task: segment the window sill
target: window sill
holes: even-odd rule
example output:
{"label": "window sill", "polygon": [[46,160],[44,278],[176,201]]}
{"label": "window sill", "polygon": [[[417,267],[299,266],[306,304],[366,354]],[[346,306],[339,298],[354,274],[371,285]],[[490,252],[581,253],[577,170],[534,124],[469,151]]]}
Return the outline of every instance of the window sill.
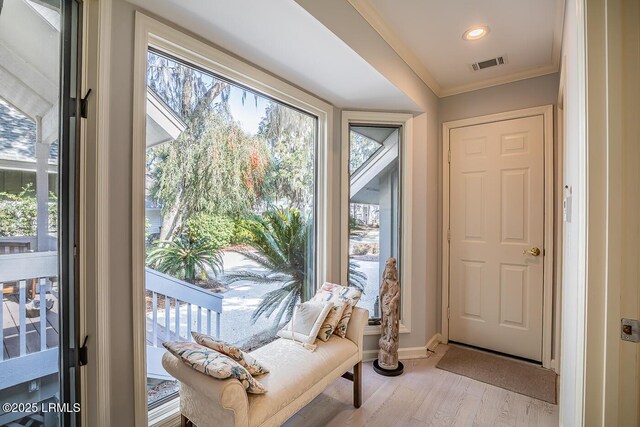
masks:
{"label": "window sill", "polygon": [[[364,334],[365,336],[370,335],[380,335],[381,333],[381,326],[379,325],[367,325],[364,330]],[[399,332],[400,334],[404,334],[409,333],[411,332],[410,328],[401,323],[400,325]]]}
{"label": "window sill", "polygon": [[180,424],[180,400],[178,396],[176,398],[160,406],[149,411],[148,416],[148,425],[151,427],[173,427]]}

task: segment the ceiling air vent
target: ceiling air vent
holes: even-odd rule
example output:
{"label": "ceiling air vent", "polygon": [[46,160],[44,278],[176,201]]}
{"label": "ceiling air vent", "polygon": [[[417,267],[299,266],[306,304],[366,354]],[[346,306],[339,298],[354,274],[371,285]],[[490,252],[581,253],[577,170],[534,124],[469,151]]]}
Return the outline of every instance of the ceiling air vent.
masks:
{"label": "ceiling air vent", "polygon": [[471,64],[472,70],[477,71],[496,66],[506,64],[506,54],[498,57],[487,60],[481,61]]}

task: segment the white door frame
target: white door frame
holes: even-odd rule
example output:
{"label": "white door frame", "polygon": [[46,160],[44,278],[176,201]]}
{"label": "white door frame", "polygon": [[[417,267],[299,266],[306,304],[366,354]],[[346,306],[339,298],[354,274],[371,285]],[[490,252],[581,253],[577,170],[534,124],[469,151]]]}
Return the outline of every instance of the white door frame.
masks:
{"label": "white door frame", "polygon": [[545,217],[544,221],[543,268],[543,328],[542,361],[543,367],[557,370],[557,360],[552,359],[553,312],[554,300],[553,291],[554,223],[554,155],[553,132],[553,105],[547,105],[538,107],[506,112],[453,121],[443,123],[443,205],[442,217],[443,221],[442,232],[442,342],[447,343],[449,338],[449,278],[450,256],[449,234],[450,222],[449,212],[450,202],[450,165],[449,161],[450,133],[452,129],[501,121],[542,115],[544,123],[544,206]]}

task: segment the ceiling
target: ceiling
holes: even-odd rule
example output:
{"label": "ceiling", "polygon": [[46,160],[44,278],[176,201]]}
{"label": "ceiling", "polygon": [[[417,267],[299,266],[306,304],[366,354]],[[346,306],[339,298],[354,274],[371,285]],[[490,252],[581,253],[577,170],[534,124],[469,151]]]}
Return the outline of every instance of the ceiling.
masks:
{"label": "ceiling", "polygon": [[[435,93],[441,97],[556,72],[559,70],[560,51],[564,8],[564,0],[404,0],[348,0],[352,5]],[[490,31],[486,37],[472,42],[463,40],[462,35],[468,28],[475,25],[489,25]],[[507,64],[474,72],[469,64],[497,57],[506,54]]]}
{"label": "ceiling", "polygon": [[418,107],[411,99],[294,1],[234,0],[127,0],[202,37],[242,58],[248,59],[256,65],[306,90],[340,108],[362,108],[404,111],[418,111]]}
{"label": "ceiling", "polygon": [[[340,108],[406,111],[421,111],[413,100],[389,80],[389,73],[395,73],[387,64],[373,66],[362,57],[359,49],[366,49],[366,53],[376,55],[376,49],[391,48],[438,97],[442,97],[552,73],[558,72],[565,0],[334,0],[323,5],[330,21],[340,22],[362,16],[380,38],[380,45],[353,46],[337,36],[296,0],[265,1],[258,0],[126,0],[197,35]],[[469,27],[480,24],[489,25],[490,33],[484,38],[474,42],[463,41],[462,34]],[[469,64],[506,55],[506,64],[474,72]],[[356,22],[342,23],[357,28]],[[345,13],[344,7],[353,13]]]}

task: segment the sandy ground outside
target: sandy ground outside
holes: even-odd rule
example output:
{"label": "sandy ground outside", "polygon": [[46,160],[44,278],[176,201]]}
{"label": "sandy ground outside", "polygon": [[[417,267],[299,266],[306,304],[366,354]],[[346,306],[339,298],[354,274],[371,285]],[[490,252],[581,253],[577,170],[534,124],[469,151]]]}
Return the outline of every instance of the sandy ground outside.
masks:
{"label": "sandy ground outside", "polygon": [[[279,284],[257,284],[246,281],[240,281],[230,285],[229,290],[221,294],[223,297],[220,330],[220,338],[230,343],[240,343],[253,335],[263,332],[273,327],[273,321],[261,316],[255,323],[251,323],[251,315],[260,302],[264,294],[279,287]],[[267,272],[254,262],[235,252],[224,252],[223,259],[225,273],[247,270],[260,273]],[[187,317],[188,307],[184,303],[180,309],[180,337],[187,337]],[[192,306],[191,331],[197,331],[198,314],[196,306]],[[159,309],[157,313],[158,324],[165,325],[165,309]],[[203,310],[201,322],[203,332],[206,332],[206,314]],[[172,328],[175,323],[175,311],[170,309],[170,324]],[[215,314],[212,313],[212,319],[211,332],[215,335]],[[224,273],[220,274],[220,279],[224,280]],[[151,319],[152,313],[146,315]]]}
{"label": "sandy ground outside", "polygon": [[[248,281],[240,281],[230,285],[229,290],[223,293],[222,312],[220,330],[220,338],[227,342],[240,344],[250,337],[273,328],[273,320],[261,316],[255,323],[251,323],[251,316],[265,294],[278,288],[280,284],[258,284]],[[379,286],[378,275],[378,261],[355,260],[359,268],[368,278],[364,293],[358,305],[367,309],[372,313]],[[263,274],[267,271],[244,256],[235,252],[225,252],[223,256],[224,270],[220,277],[223,281],[226,273],[247,270]],[[187,306],[183,304],[180,309],[180,336],[186,337],[187,331]],[[191,331],[197,330],[197,308],[192,305],[192,312]],[[165,325],[165,313],[164,309],[159,309],[157,315],[159,324]],[[173,309],[170,309],[170,324],[172,328],[175,322],[175,314]],[[202,330],[206,332],[206,313],[202,311]],[[212,315],[211,332],[215,333],[215,315]],[[146,315],[151,319],[152,313]]]}

